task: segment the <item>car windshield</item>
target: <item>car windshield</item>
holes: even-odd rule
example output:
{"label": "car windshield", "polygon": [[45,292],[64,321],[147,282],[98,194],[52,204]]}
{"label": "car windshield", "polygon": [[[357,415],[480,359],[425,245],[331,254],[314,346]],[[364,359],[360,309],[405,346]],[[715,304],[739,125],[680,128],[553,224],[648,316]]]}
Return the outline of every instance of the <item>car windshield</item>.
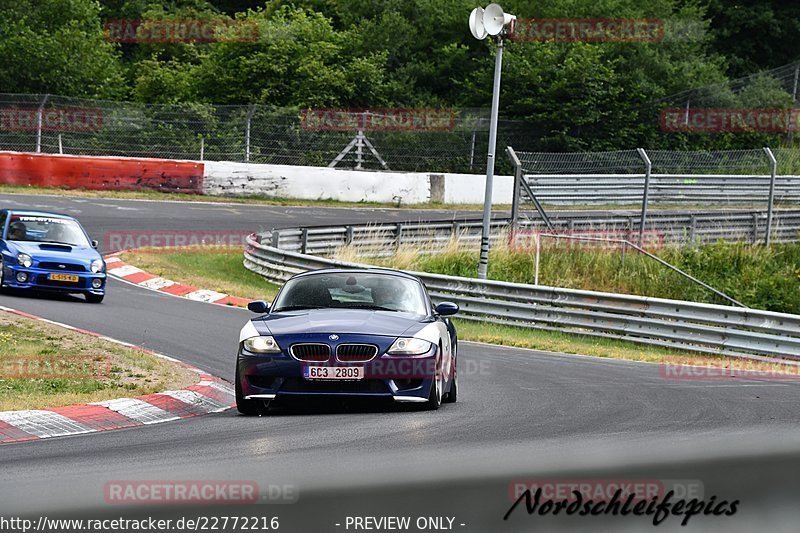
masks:
{"label": "car windshield", "polygon": [[272,308],[274,312],[307,309],[330,308],[363,309],[406,312],[422,315],[427,314],[424,291],[420,283],[415,280],[389,274],[369,273],[327,273],[323,274],[302,276],[288,281]]}
{"label": "car windshield", "polygon": [[74,246],[89,246],[90,244],[80,225],[75,220],[64,218],[29,215],[11,215],[6,236],[7,240],[66,244]]}

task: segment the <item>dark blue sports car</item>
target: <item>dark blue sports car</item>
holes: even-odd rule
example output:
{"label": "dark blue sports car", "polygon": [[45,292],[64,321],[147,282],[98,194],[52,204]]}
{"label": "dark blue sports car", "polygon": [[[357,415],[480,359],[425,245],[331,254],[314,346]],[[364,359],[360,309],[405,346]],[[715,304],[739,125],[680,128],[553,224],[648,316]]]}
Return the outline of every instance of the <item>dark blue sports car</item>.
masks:
{"label": "dark blue sports car", "polygon": [[0,211],[0,282],[0,289],[5,288],[84,294],[88,302],[99,303],[104,299],[106,280],[105,263],[96,249],[97,243],[90,240],[86,232],[77,220],[65,215],[45,212],[4,209]]}
{"label": "dark blue sports car", "polygon": [[262,315],[249,321],[241,330],[235,380],[237,409],[244,414],[264,414],[272,400],[300,396],[356,396],[392,399],[396,402],[413,402],[430,409],[437,410],[442,403],[456,402],[458,392],[456,331],[448,316],[458,312],[457,304],[445,302],[434,307],[422,282],[412,275],[385,269],[344,270],[326,269],[307,272],[293,277],[283,285],[271,307],[264,301],[250,302],[249,309]]}

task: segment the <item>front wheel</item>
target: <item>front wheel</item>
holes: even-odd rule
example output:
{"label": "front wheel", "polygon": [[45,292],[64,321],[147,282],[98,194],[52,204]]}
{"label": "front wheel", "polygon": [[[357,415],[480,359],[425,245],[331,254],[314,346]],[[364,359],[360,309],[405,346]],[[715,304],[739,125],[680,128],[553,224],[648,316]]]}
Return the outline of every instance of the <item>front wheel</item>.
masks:
{"label": "front wheel", "polygon": [[453,376],[451,380],[449,392],[443,398],[443,403],[456,403],[458,395],[458,386],[457,363],[455,344],[454,346],[452,368]]}
{"label": "front wheel", "polygon": [[437,366],[437,371],[434,376],[428,400],[424,405],[425,410],[438,410],[442,403],[442,392],[443,386],[438,376],[439,372],[438,365]]}
{"label": "front wheel", "polygon": [[244,398],[242,390],[238,365],[235,374],[235,392],[236,406],[239,413],[248,416],[260,416],[266,414],[269,407],[269,401],[253,400],[248,400]]}
{"label": "front wheel", "polygon": [[104,298],[104,294],[97,294],[87,293],[86,296],[86,301],[89,303],[93,303],[97,304],[102,302]]}

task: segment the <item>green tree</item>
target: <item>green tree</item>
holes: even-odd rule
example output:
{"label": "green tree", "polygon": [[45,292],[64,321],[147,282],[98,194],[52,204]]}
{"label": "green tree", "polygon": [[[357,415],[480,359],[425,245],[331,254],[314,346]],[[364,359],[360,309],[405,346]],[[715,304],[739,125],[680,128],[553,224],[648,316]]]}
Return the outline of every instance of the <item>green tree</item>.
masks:
{"label": "green tree", "polygon": [[4,92],[35,93],[48,93],[72,96],[111,98],[123,98],[127,93],[121,66],[115,46],[105,40],[99,15],[100,7],[94,0],[2,0],[0,11],[3,15],[0,19],[0,90]]}
{"label": "green tree", "polygon": [[800,58],[800,52],[796,46],[800,39],[800,3],[795,0],[705,0],[714,37],[713,49],[726,57],[729,64],[729,75],[735,78],[787,64]]}

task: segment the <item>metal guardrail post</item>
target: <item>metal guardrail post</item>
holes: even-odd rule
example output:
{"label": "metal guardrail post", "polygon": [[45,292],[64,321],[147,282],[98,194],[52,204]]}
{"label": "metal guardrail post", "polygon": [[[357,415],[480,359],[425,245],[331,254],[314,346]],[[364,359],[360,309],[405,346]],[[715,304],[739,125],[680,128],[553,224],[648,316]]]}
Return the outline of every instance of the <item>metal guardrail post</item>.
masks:
{"label": "metal guardrail post", "polygon": [[280,238],[280,232],[276,230],[273,229],[271,235],[272,246],[276,248],[280,247],[279,246]]}
{"label": "metal guardrail post", "polygon": [[396,249],[400,249],[402,242],[402,237],[403,225],[399,223],[397,223],[396,228],[396,232],[395,245]]}
{"label": "metal guardrail post", "polygon": [[641,214],[639,233],[639,239],[638,243],[640,247],[643,245],[644,234],[646,223],[648,204],[649,200],[650,182],[652,168],[652,164],[646,152],[643,148],[637,148],[638,153],[645,165],[645,178]]}
{"label": "metal guardrail post", "polygon": [[774,201],[776,177],[777,177],[777,161],[769,147],[764,147],[765,152],[770,161],[771,167],[771,174],[769,190],[769,195],[767,211],[767,218],[765,234],[765,243],[768,247],[771,242],[771,238],[773,218]]}
{"label": "metal guardrail post", "polygon": [[758,242],[759,238],[759,229],[758,227],[759,213],[755,212],[752,215],[753,226],[752,237],[752,243],[754,244]]}
{"label": "metal guardrail post", "polygon": [[305,254],[307,253],[308,239],[308,228],[303,228],[301,232],[301,253]]}
{"label": "metal guardrail post", "polygon": [[345,244],[348,245],[352,244],[353,240],[353,227],[349,225],[346,227],[345,240]]}

